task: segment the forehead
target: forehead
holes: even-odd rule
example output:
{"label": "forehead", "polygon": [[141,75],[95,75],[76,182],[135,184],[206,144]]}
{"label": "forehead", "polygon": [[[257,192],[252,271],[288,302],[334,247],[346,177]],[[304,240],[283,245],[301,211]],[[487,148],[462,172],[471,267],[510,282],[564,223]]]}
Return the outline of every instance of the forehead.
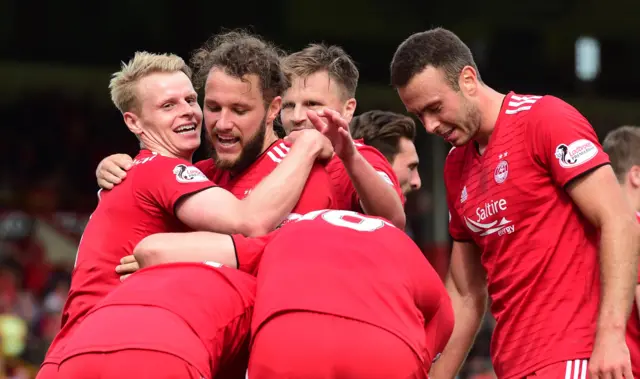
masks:
{"label": "forehead", "polygon": [[441,101],[454,92],[445,79],[443,70],[434,68],[433,66],[428,66],[423,70],[417,74],[408,82],[406,86],[399,88],[398,92],[405,106],[409,111],[414,112],[420,111],[420,109],[427,104],[437,101]]}
{"label": "forehead", "polygon": [[413,142],[407,138],[402,137],[404,138],[400,138],[398,145],[399,149],[399,155],[404,156],[406,160],[417,161],[418,157],[417,151]]}
{"label": "forehead", "polygon": [[326,101],[339,100],[341,96],[341,85],[335,80],[331,78],[327,71],[319,71],[305,77],[297,76],[293,76],[291,82],[291,87],[284,93],[284,98],[299,97],[318,97],[323,99]]}
{"label": "forehead", "polygon": [[251,103],[263,102],[263,98],[260,87],[260,81],[258,76],[254,74],[250,74],[246,75],[242,78],[237,78],[226,73],[221,69],[217,68],[213,68],[208,75],[205,87],[205,100],[213,100],[219,102],[229,102],[234,103],[238,102]]}
{"label": "forehead", "polygon": [[191,82],[187,75],[182,72],[174,72],[170,73],[153,73],[143,78],[138,82],[137,89],[138,94],[143,101],[147,100],[156,101],[154,100],[165,99],[175,97],[181,97],[193,94],[195,91]]}

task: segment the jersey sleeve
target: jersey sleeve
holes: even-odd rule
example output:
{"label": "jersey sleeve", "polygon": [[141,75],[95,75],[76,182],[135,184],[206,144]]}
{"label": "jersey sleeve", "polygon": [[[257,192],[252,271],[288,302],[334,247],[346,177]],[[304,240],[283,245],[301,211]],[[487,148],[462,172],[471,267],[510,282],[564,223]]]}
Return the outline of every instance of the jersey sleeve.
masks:
{"label": "jersey sleeve", "polygon": [[445,162],[444,173],[444,179],[446,190],[446,197],[449,214],[449,233],[453,240],[462,242],[465,241],[472,241],[472,238],[465,227],[459,214],[455,206],[455,199],[460,196],[459,183],[456,174],[462,170],[458,167],[463,158],[458,156],[464,151],[459,151],[454,154],[452,154],[455,148],[450,151],[450,153]]}
{"label": "jersey sleeve", "polygon": [[[404,205],[406,200],[403,193],[396,175],[387,159],[376,149],[370,146],[362,145],[357,146],[360,153],[363,157],[374,169],[381,178],[388,184],[393,187]],[[354,192],[355,196],[353,200],[355,205],[356,203],[359,207],[360,201],[358,195],[354,187]]]}
{"label": "jersey sleeve", "polygon": [[206,160],[202,160],[195,163],[194,166],[202,172],[209,180],[214,181],[215,181],[216,168],[213,159],[204,159]]}
{"label": "jersey sleeve", "polygon": [[259,263],[267,244],[278,231],[274,231],[266,235],[258,237],[246,237],[240,234],[235,234],[231,236],[234,244],[236,258],[239,270],[255,276],[257,274]]}
{"label": "jersey sleeve", "polygon": [[186,161],[179,159],[163,157],[159,157],[152,161],[142,164],[146,166],[139,168],[140,173],[136,180],[136,190],[146,201],[158,206],[175,217],[175,208],[179,201],[186,196],[191,195],[215,186],[200,170]]}
{"label": "jersey sleeve", "polygon": [[551,96],[545,96],[532,111],[532,120],[527,123],[527,140],[531,141],[530,147],[533,158],[536,162],[549,172],[553,180],[562,188],[572,180],[610,162],[609,157],[603,150],[594,130],[590,123],[575,108],[563,101]]}

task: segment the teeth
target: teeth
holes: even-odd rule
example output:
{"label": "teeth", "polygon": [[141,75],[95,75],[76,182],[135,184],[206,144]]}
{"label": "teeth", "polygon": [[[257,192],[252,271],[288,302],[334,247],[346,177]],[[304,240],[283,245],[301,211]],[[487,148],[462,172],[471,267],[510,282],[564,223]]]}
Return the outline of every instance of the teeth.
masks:
{"label": "teeth", "polygon": [[181,132],[191,131],[196,129],[195,125],[193,124],[189,124],[191,125],[186,125],[182,126],[177,129],[176,128],[176,132],[180,133]]}

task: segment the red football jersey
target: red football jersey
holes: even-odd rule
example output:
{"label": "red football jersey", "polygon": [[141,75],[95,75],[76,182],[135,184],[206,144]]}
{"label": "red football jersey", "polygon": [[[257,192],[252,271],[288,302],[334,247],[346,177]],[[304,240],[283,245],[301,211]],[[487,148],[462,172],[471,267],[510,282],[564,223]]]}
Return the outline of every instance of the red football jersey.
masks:
{"label": "red football jersey", "polygon": [[265,237],[256,239],[234,236],[240,269],[251,271],[255,269],[255,256],[264,251],[260,265],[252,330],[253,336],[266,320],[277,313],[289,310],[304,310],[330,314],[362,321],[389,331],[407,343],[428,368],[434,358],[445,346],[453,329],[453,310],[447,293],[440,279],[413,241],[402,231],[382,219],[342,210],[322,210],[309,213]]}
{"label": "red football jersey", "polygon": [[[629,319],[626,334],[626,339],[628,347],[630,351],[631,360],[634,377],[640,378],[640,315],[638,311],[638,303],[636,299],[633,304],[631,313]],[[640,221],[640,212],[635,213],[639,223]],[[640,286],[640,272],[639,270],[637,285]]]}
{"label": "red football jersey", "polygon": [[[175,263],[159,265],[139,270],[111,292],[91,310],[67,342],[63,359],[89,352],[106,352],[130,349],[139,349],[161,351],[180,357],[199,370],[203,377],[212,377],[221,364],[233,359],[249,335],[252,309],[255,297],[256,281],[254,277],[240,271],[212,263]],[[133,333],[126,325],[134,326]]]}
{"label": "red football jersey", "polygon": [[[360,199],[344,165],[338,156],[334,155],[327,165],[326,169],[330,177],[336,202],[335,209],[350,210],[357,212],[362,212],[362,208],[360,204]],[[357,149],[363,157],[389,185],[393,186],[404,205],[405,199],[403,193],[396,175],[387,159],[376,149],[370,146],[365,145],[362,139],[354,141]]]}
{"label": "red football jersey", "polygon": [[[228,171],[216,169],[212,158],[198,162],[196,166],[213,181],[223,188],[234,194],[239,199],[244,199],[256,185],[272,172],[287,154],[290,148],[286,146],[283,140],[277,140],[264,152],[258,157],[254,163],[241,173],[233,175]],[[330,208],[335,207],[332,189],[326,170],[321,164],[317,163],[312,168],[305,186],[298,202],[292,211],[293,214],[304,214],[314,210]]]}
{"label": "red football jersey", "polygon": [[495,128],[484,153],[479,156],[475,143],[452,149],[446,160],[444,171],[450,217],[450,234],[454,240],[475,242],[481,249],[481,261],[486,271],[492,311],[497,323],[492,338],[491,351],[496,374],[501,378],[521,377],[554,362],[590,357],[594,338],[599,298],[598,242],[599,233],[581,214],[564,188],[571,180],[609,163],[589,122],[575,109],[560,99],[550,96],[525,96],[509,93],[504,100]]}
{"label": "red football jersey", "polygon": [[162,156],[143,149],[134,160],[133,166],[127,174],[127,178],[112,190],[100,192],[100,200],[86,227],[80,243],[72,276],[72,281],[68,297],[63,309],[61,330],[54,340],[45,359],[45,363],[58,363],[63,342],[94,305],[120,283],[119,276],[114,270],[122,257],[132,254],[135,247],[143,238],[155,233],[188,231],[186,227],[175,217],[174,208],[179,199],[184,196],[215,186],[200,171],[184,160]]}

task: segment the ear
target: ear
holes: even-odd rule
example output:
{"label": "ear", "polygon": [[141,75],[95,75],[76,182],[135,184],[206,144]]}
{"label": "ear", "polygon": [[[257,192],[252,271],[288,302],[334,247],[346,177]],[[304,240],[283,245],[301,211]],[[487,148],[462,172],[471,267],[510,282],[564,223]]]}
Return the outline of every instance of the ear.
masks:
{"label": "ear", "polygon": [[345,119],[348,123],[350,123],[353,117],[357,104],[357,102],[355,98],[352,98],[348,99],[343,108],[343,110],[342,114]]}
{"label": "ear", "polygon": [[461,72],[459,79],[459,86],[461,90],[466,94],[471,95],[475,95],[480,84],[478,80],[477,71],[473,67],[469,66],[465,66]]}
{"label": "ear", "polygon": [[639,165],[636,165],[632,166],[627,175],[628,180],[630,184],[631,184],[633,188],[640,188],[640,167]]}
{"label": "ear", "polygon": [[137,136],[138,137],[143,133],[143,129],[142,129],[140,120],[138,116],[131,112],[125,112],[123,115],[124,121],[131,132]]}
{"label": "ear", "polygon": [[280,96],[276,96],[271,102],[267,110],[267,116],[266,121],[269,125],[269,123],[273,123],[275,119],[278,115],[281,109],[282,101],[282,97]]}

